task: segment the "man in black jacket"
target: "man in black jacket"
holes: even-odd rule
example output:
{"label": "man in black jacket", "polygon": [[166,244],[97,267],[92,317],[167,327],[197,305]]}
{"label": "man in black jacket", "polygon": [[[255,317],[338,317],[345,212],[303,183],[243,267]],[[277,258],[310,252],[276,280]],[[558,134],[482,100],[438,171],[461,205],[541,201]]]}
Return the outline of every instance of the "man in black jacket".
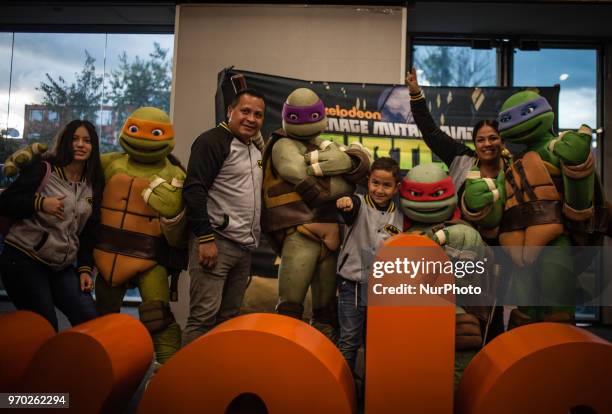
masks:
{"label": "man in black jacket", "polygon": [[183,335],[184,346],[222,322],[238,315],[250,273],[251,251],[258,246],[260,235],[261,188],[262,175],[261,164],[261,148],[253,137],[259,137],[264,118],[265,106],[264,97],[253,89],[245,89],[238,93],[228,109],[227,116],[228,120],[200,135],[192,145],[183,195],[187,209],[188,224],[192,234],[190,242],[190,312]]}

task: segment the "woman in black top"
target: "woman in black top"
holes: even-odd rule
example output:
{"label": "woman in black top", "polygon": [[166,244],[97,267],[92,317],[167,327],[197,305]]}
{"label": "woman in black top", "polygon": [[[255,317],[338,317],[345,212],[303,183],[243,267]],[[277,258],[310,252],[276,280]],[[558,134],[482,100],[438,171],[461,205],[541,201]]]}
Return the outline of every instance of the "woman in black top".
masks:
{"label": "woman in black top", "polygon": [[499,135],[497,121],[483,120],[478,122],[473,128],[472,137],[475,147],[475,151],[451,137],[439,128],[433,119],[426,103],[425,97],[418,83],[415,68],[406,77],[406,85],[409,89],[411,110],[416,124],[423,136],[425,142],[431,150],[435,154],[448,166],[450,175],[457,189],[457,193],[460,200],[463,193],[467,173],[473,166],[478,165],[482,178],[496,178],[504,165],[502,154],[505,156],[503,141]]}

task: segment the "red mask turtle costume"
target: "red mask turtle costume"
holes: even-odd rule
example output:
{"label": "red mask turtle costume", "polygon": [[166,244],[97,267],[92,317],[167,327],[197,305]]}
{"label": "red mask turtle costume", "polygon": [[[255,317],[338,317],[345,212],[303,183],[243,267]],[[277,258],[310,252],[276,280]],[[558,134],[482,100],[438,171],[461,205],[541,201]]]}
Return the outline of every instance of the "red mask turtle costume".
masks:
{"label": "red mask turtle costume", "polygon": [[[448,174],[434,164],[422,164],[410,170],[403,181],[400,190],[400,207],[405,216],[405,231],[417,233],[428,237],[440,244],[451,260],[470,260],[481,259],[485,256],[486,246],[478,231],[460,219],[460,212],[456,205],[458,201],[454,185]],[[455,384],[457,385],[463,372],[471,360],[487,339],[485,335],[493,309],[489,306],[456,306],[455,355]],[[486,303],[483,298],[481,303]]]}

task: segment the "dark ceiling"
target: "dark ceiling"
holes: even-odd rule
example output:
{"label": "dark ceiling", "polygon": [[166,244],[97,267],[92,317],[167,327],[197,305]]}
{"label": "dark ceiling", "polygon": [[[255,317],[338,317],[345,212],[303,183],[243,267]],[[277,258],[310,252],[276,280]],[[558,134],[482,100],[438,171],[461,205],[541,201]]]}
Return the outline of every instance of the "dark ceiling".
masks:
{"label": "dark ceiling", "polygon": [[[409,8],[408,27],[409,33],[446,35],[479,34],[509,36],[555,37],[562,39],[593,39],[612,38],[612,0],[568,1],[537,0],[512,2],[503,0],[491,1],[478,0],[466,1],[339,1],[303,1],[285,2],[269,0],[264,4],[353,5],[362,7],[373,3],[377,6],[405,6]],[[161,0],[93,2],[59,1],[47,2],[28,0],[3,1],[0,6],[0,31],[52,31],[97,32],[101,31],[118,32],[173,32],[176,4],[221,3],[217,1],[184,1],[178,2]],[[236,4],[254,4],[262,2],[244,1]]]}

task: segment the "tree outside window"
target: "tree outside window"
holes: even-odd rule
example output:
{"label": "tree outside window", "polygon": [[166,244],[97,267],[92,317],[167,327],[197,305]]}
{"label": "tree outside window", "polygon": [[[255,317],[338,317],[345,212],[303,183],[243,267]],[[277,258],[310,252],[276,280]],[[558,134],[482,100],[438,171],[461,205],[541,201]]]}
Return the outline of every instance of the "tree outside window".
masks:
{"label": "tree outside window", "polygon": [[451,46],[417,45],[413,48],[414,66],[418,71],[420,83],[425,86],[496,86],[496,51],[475,49],[465,46]]}
{"label": "tree outside window", "polygon": [[101,138],[101,151],[115,151],[120,149],[116,144],[116,139],[124,121],[133,110],[141,106],[154,106],[169,112],[172,68],[172,35],[104,34],[79,34],[9,33],[6,40],[0,36],[0,56],[6,57],[6,74],[0,70],[0,98],[10,97],[6,104],[0,105],[0,162],[21,146],[33,141],[51,143],[61,126],[73,119],[87,119],[95,124]]}

